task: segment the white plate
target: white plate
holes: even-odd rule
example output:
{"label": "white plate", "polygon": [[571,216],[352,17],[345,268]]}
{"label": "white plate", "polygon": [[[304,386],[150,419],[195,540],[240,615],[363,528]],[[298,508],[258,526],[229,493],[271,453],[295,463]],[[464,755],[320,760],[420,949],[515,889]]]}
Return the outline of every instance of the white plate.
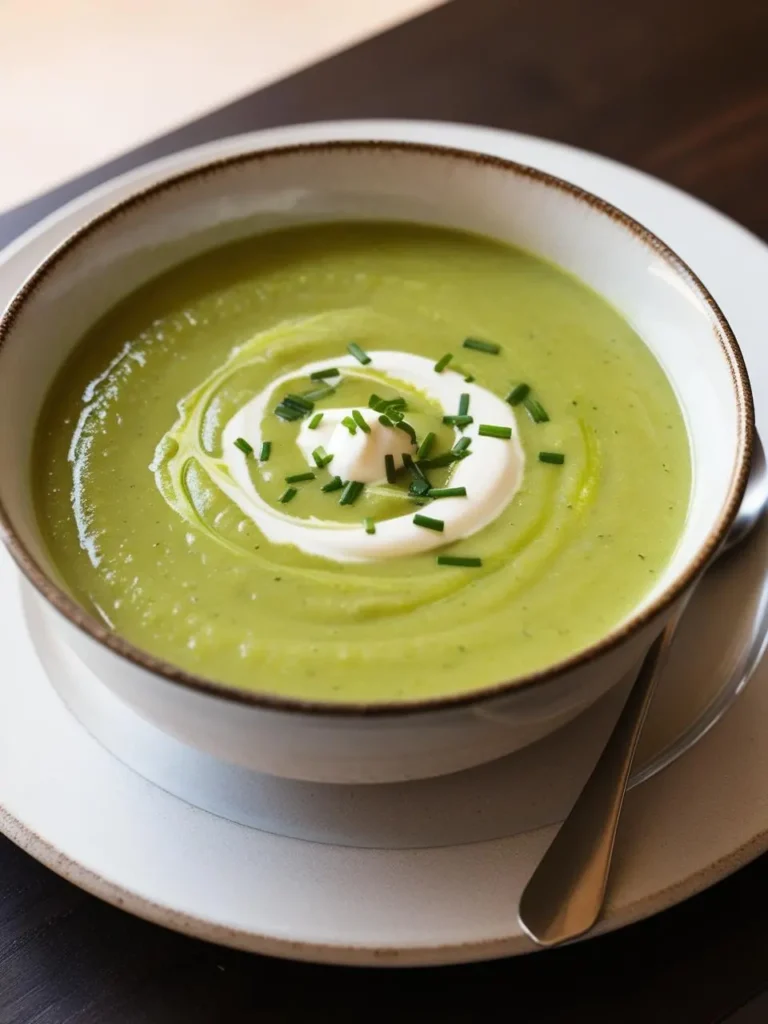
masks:
{"label": "white plate", "polygon": [[[341,789],[311,823],[306,811],[318,798],[299,792],[289,809],[286,789],[274,794],[268,811],[235,813],[222,795],[194,793],[183,773],[165,774],[161,784],[209,808],[204,811],[152,784],[105,751],[67,711],[46,679],[24,620],[15,574],[6,555],[0,557],[0,642],[4,653],[0,692],[0,823],[4,832],[34,855],[79,885],[152,920],[212,940],[277,955],[345,963],[440,963],[519,953],[531,947],[516,925],[516,902],[522,886],[552,835],[552,826],[531,829],[563,814],[589,761],[588,751],[574,771],[574,753],[589,733],[594,747],[611,716],[599,711],[547,746],[523,753],[536,800],[518,801],[513,814],[503,805],[499,780],[525,776],[520,762],[501,764],[486,777],[443,780],[437,789],[378,798],[379,808],[340,813]],[[337,137],[415,140],[486,151],[536,165],[599,193],[645,223],[689,260],[722,305],[742,345],[755,387],[759,425],[768,413],[768,366],[760,295],[768,273],[768,249],[737,225],[682,193],[620,165],[556,144],[481,128],[408,122],[348,122],[279,129],[213,144],[172,157],[118,179],[70,205],[20,239],[0,258],[0,306],[26,274],[67,232],[127,193],[172,170],[238,150]],[[614,928],[666,906],[702,888],[768,847],[768,752],[760,740],[768,720],[768,668],[764,666],[729,715],[684,757],[631,793],[622,826],[609,908],[601,929]],[[710,580],[687,627],[687,648],[660,694],[645,742],[651,755],[685,730],[729,674],[736,683],[763,613],[762,586],[768,539],[765,530]],[[63,666],[46,647],[44,624],[32,615],[37,647],[62,688]],[[561,758],[573,785],[552,791],[554,775],[536,768]],[[123,746],[119,756],[156,779],[168,761],[148,766]],[[395,835],[384,819],[399,807],[409,812]],[[256,821],[258,829],[226,820],[220,815]]]}

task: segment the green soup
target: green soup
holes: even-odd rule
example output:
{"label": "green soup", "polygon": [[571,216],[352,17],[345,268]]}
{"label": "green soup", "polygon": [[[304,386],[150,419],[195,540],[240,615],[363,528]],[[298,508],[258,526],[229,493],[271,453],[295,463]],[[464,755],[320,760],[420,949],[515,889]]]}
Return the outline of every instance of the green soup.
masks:
{"label": "green soup", "polygon": [[[132,643],[187,669],[241,688],[303,698],[364,701],[406,700],[471,691],[544,667],[583,648],[615,626],[652,587],[675,549],[686,517],[691,475],[686,428],[672,388],[648,348],[614,310],[581,282],[534,256],[482,237],[410,224],[323,224],[266,235],[207,253],[143,287],[119,304],[89,332],[57,377],[41,413],[34,449],[34,488],[42,531],[61,576],[79,601]],[[376,352],[393,349],[435,361],[452,354],[442,374],[458,374],[510,403],[526,462],[521,483],[493,521],[461,540],[428,551],[345,563],[271,540],[226,492],[223,430],[235,412],[283,375],[289,378],[265,413],[261,431],[272,451],[240,454],[259,500],[304,524],[324,519],[362,529],[405,515],[440,520],[440,500],[418,492],[418,469],[400,470],[391,484],[364,487],[349,504],[328,488],[335,465],[309,468],[295,442],[311,417],[334,405],[368,410],[372,392],[412,426],[417,445],[434,432],[426,474],[433,490],[449,486],[464,458],[445,463],[464,427],[442,422],[445,414],[425,392],[377,371]],[[372,359],[316,382],[298,372],[308,363],[345,357],[351,341]],[[296,416],[279,417],[274,408],[289,393],[300,397]],[[437,563],[444,556],[470,559],[469,566]],[[290,484],[284,478],[309,472],[315,477]],[[479,348],[463,346],[467,337],[490,343]]]}

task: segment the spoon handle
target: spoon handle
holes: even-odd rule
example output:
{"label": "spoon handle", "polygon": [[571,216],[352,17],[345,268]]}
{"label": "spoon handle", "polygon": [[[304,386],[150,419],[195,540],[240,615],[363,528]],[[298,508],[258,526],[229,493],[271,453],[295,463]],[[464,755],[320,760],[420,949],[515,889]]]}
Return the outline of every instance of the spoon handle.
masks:
{"label": "spoon handle", "polygon": [[518,919],[524,931],[539,945],[552,946],[577,938],[592,929],[602,910],[618,824],[637,743],[654,693],[660,666],[674,636],[685,602],[683,602],[649,649],[624,707],[599,760],[574,805],[526,886],[520,901]]}

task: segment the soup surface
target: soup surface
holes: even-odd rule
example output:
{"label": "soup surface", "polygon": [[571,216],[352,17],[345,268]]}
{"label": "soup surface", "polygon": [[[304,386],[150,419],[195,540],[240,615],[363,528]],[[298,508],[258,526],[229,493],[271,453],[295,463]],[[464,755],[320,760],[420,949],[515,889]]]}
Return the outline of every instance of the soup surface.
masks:
{"label": "soup surface", "polygon": [[614,309],[583,284],[545,261],[486,238],[410,224],[319,224],[273,233],[207,253],[130,294],[89,332],[55,380],[38,424],[33,462],[40,526],[63,579],[78,600],[136,645],[194,672],[242,688],[304,698],[363,701],[406,700],[479,689],[551,664],[596,640],[628,614],[664,570],[682,530],[691,487],[687,432],[673,390],[648,348]]}

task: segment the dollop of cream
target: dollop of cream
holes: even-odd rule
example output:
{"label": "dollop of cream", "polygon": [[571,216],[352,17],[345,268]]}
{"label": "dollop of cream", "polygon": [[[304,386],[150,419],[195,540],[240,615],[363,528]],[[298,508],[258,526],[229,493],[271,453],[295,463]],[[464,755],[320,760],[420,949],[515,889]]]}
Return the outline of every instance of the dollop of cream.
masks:
{"label": "dollop of cream", "polygon": [[[429,551],[473,535],[492,522],[509,503],[521,485],[526,460],[519,439],[514,412],[508,404],[477,383],[467,383],[461,375],[448,369],[436,374],[433,361],[412,353],[388,351],[370,351],[372,369],[387,376],[394,387],[405,381],[439,404],[446,414],[456,413],[461,393],[468,393],[474,422],[456,435],[472,438],[471,455],[456,464],[449,486],[466,488],[467,496],[440,499],[420,509],[411,507],[407,514],[376,522],[376,534],[368,535],[361,524],[306,518],[274,508],[262,499],[251,481],[248,459],[233,443],[239,437],[245,438],[258,453],[262,442],[262,424],[273,408],[273,393],[285,383],[334,366],[360,372],[360,366],[352,356],[313,362],[278,378],[233,415],[223,430],[223,453],[231,479],[216,482],[272,543],[294,545],[304,552],[341,562],[370,562]],[[392,453],[400,466],[404,452],[416,453],[404,431],[383,426],[372,409],[359,409],[371,429],[369,434],[359,429],[353,436],[340,421],[352,411],[348,409],[323,408],[323,422],[313,431],[304,420],[296,441],[308,465],[315,466],[310,453],[320,444],[333,456],[332,474],[374,485],[385,480],[384,454]],[[479,436],[478,427],[484,423],[511,428],[510,440]],[[442,533],[421,527],[412,522],[416,512],[444,521]]]}
{"label": "dollop of cream", "polygon": [[334,456],[331,469],[333,475],[337,475],[346,481],[353,480],[365,483],[379,483],[385,480],[385,456],[392,453],[396,469],[402,467],[404,453],[414,454],[414,447],[408,435],[401,430],[385,427],[379,421],[380,414],[368,408],[356,409],[368,425],[369,433],[359,427],[353,435],[341,420],[352,416],[353,408],[332,409],[323,409],[323,421],[313,430],[309,428],[310,417],[302,422],[297,443],[308,465],[315,466],[312,453],[318,445],[324,447],[327,453]]}

